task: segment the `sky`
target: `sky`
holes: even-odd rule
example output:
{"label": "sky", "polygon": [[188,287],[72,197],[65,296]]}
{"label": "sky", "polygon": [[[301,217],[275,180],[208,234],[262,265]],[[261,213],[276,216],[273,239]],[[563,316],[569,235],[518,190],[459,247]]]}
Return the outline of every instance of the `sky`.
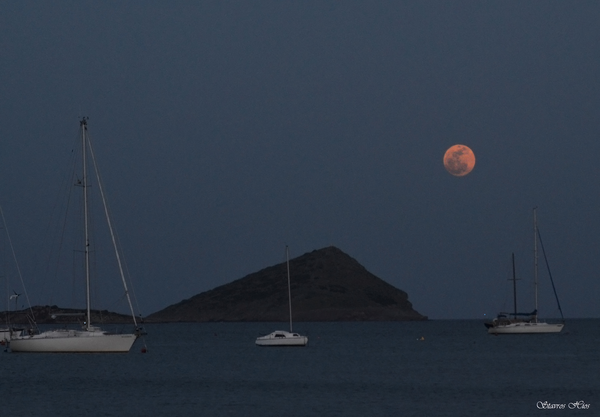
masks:
{"label": "sky", "polygon": [[[600,158],[600,3],[593,1],[284,1],[1,1],[0,5],[0,201],[30,303],[69,305],[74,290],[52,287],[45,272],[48,247],[45,236],[82,117],[86,116],[140,313],[146,315],[284,260],[285,244],[293,257],[334,244],[376,276],[407,292],[416,310],[432,319],[485,319],[512,307],[511,254],[515,253],[520,310],[533,311],[533,207],[537,207],[538,224],[565,318],[600,317],[599,204]],[[477,156],[474,171],[463,177],[453,177],[441,163],[446,150],[455,143],[469,146]],[[540,252],[540,316],[555,317],[559,314]],[[114,309],[114,302],[107,297],[98,308]]]}

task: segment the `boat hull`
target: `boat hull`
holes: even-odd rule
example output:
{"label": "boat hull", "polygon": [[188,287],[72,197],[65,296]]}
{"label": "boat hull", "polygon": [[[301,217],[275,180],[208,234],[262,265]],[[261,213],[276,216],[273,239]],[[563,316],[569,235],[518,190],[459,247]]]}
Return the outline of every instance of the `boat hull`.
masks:
{"label": "boat hull", "polygon": [[308,345],[308,337],[293,333],[294,334],[282,331],[277,331],[268,335],[259,337],[256,340],[256,345],[266,347],[300,347]]}
{"label": "boat hull", "polygon": [[536,334],[559,333],[563,330],[564,324],[553,324],[540,322],[534,323],[520,322],[522,323],[509,323],[511,324],[492,326],[488,327],[488,334]]}
{"label": "boat hull", "polygon": [[91,331],[55,330],[33,335],[15,336],[10,340],[10,348],[12,352],[58,353],[128,353],[137,338],[136,334],[116,334],[103,332]]}

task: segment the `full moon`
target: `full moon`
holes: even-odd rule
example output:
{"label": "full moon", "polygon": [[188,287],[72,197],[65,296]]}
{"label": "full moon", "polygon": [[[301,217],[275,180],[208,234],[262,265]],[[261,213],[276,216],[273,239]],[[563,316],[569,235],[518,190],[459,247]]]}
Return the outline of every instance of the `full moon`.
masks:
{"label": "full moon", "polygon": [[444,155],[443,162],[446,169],[452,175],[461,177],[470,173],[473,169],[475,165],[475,156],[472,150],[464,145],[458,144],[449,148]]}

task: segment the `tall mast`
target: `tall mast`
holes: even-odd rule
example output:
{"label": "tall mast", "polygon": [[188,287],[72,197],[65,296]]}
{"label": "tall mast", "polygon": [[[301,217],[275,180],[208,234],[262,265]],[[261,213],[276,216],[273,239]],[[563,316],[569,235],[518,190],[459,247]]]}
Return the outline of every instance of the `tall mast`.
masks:
{"label": "tall mast", "polygon": [[286,259],[287,269],[288,289],[289,308],[290,328],[290,333],[292,333],[293,332],[292,327],[292,315],[291,294],[290,276],[289,259],[289,248],[286,244]]}
{"label": "tall mast", "polygon": [[537,239],[537,217],[536,213],[537,207],[534,207],[533,211],[534,229],[534,283],[535,305],[535,310],[534,321],[537,322],[538,300],[538,262]]}
{"label": "tall mast", "polygon": [[81,121],[80,124],[82,132],[82,181],[84,205],[84,242],[85,264],[86,288],[86,307],[87,311],[86,330],[90,330],[91,325],[90,288],[89,245],[88,214],[87,178],[87,173],[86,148],[87,142],[86,138],[87,128],[87,120],[84,116]]}

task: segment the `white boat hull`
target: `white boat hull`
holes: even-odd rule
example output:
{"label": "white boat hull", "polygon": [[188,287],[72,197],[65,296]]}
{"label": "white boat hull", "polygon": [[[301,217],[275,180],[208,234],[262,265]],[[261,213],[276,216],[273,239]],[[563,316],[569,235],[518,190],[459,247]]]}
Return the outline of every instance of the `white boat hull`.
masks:
{"label": "white boat hull", "polygon": [[488,334],[535,334],[558,333],[562,331],[564,324],[551,324],[543,322],[536,322],[531,323],[523,322],[518,323],[503,324],[490,327],[488,329]]}
{"label": "white boat hull", "polygon": [[12,352],[60,353],[128,353],[137,338],[136,334],[119,334],[107,333],[102,331],[60,330],[52,330],[33,335],[13,336],[10,342],[10,348]]}
{"label": "white boat hull", "polygon": [[290,346],[306,346],[308,343],[308,337],[299,335],[300,334],[285,332],[287,331],[276,331],[268,335],[259,337],[256,340],[256,345],[269,347],[270,346],[279,346],[283,347]]}

